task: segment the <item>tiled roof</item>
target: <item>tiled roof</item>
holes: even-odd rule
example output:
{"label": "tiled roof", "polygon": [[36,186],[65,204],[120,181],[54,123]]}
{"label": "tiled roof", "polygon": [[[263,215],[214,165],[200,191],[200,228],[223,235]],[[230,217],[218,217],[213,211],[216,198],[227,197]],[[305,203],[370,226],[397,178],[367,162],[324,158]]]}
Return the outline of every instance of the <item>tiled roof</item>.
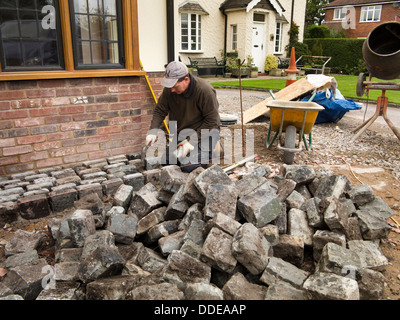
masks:
{"label": "tiled roof", "polygon": [[[226,0],[221,4],[220,9],[227,9],[242,8],[246,8],[251,1],[252,0]],[[261,8],[275,11],[274,7],[271,5],[270,1],[266,0],[262,0],[254,7],[257,8]]]}
{"label": "tiled roof", "polygon": [[190,1],[183,5],[184,6],[179,7],[179,12],[197,12],[203,14],[210,14],[205,10],[203,8],[198,2],[194,1]]}
{"label": "tiled roof", "polygon": [[377,0],[376,0],[335,0],[324,6],[324,8],[328,8],[342,6],[347,6],[345,5],[354,6],[367,5],[371,4],[388,3],[400,2],[400,1]]}

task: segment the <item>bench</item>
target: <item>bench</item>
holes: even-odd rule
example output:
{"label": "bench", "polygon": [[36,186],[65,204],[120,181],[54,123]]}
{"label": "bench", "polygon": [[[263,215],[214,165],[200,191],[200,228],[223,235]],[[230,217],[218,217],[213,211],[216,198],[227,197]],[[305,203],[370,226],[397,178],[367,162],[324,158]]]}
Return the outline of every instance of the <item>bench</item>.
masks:
{"label": "bench", "polygon": [[[307,55],[303,55],[298,59],[296,61],[296,65],[298,69],[302,70],[307,74],[311,73],[320,74],[325,74],[325,68],[327,63],[331,60],[331,56],[317,56]],[[302,63],[298,62],[302,61]]]}
{"label": "bench", "polygon": [[[224,77],[225,73],[225,67],[222,61],[217,61],[216,57],[208,58],[194,58],[188,57],[188,58],[190,62],[190,66],[189,67],[197,69],[199,75],[201,75],[201,71],[209,71],[211,69],[215,69],[215,75],[216,77],[221,70]],[[205,73],[208,74],[207,72]]]}

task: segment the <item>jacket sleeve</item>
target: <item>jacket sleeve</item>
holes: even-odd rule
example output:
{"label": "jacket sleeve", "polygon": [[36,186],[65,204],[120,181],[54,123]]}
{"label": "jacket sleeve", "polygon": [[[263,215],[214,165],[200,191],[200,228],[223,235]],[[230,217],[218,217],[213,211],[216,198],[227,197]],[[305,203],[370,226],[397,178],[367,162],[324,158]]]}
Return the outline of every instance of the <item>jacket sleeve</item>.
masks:
{"label": "jacket sleeve", "polygon": [[163,122],[168,115],[169,113],[169,109],[167,101],[167,95],[166,90],[164,90],[158,101],[158,102],[154,110],[153,115],[152,121],[150,127],[150,129],[159,129],[161,126]]}

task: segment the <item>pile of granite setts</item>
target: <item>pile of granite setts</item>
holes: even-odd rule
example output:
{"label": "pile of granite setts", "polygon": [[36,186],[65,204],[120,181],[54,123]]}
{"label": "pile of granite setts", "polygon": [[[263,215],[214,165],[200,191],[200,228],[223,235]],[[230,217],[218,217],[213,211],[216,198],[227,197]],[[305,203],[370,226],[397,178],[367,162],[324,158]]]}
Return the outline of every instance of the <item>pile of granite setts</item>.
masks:
{"label": "pile of granite setts", "polygon": [[381,298],[385,280],[382,272],[389,263],[379,248],[379,240],[387,237],[391,227],[385,222],[394,212],[366,185],[352,186],[345,176],[307,166],[285,165],[281,174],[271,179],[269,166],[256,165],[238,177],[226,173],[216,164],[207,169],[199,168],[189,174],[183,173],[178,166],[168,166],[135,174],[118,185],[112,193],[106,196],[104,186],[101,191],[83,193],[70,203],[71,207],[63,211],[63,216],[50,220],[48,227],[55,243],[54,267],[36,253],[44,235],[19,230],[5,246],[6,259],[1,265],[7,272],[0,284],[0,299],[129,300],[198,300],[295,300],[318,299],[351,300]]}

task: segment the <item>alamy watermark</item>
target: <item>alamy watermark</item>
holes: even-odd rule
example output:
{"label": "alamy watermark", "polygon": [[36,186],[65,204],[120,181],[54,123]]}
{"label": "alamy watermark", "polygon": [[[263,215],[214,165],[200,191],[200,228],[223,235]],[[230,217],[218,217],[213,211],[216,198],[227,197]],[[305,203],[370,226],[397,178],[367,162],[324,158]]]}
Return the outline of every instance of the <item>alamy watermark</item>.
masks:
{"label": "alamy watermark", "polygon": [[42,13],[47,15],[42,19],[42,20],[41,24],[43,29],[48,30],[48,29],[52,29],[52,30],[56,29],[56,10],[54,6],[50,5],[47,5],[42,8]]}
{"label": "alamy watermark", "polygon": [[[178,133],[176,129],[177,126],[175,121],[170,121],[170,134],[168,135],[158,129],[149,130],[148,134],[157,135],[157,143],[147,149],[146,154],[146,158],[157,158],[159,163],[163,165],[170,164],[178,164],[178,160],[180,164],[184,165],[201,164],[223,164],[228,165],[236,163],[246,158],[254,155],[254,129],[248,129],[244,132],[240,129],[231,130],[227,128],[222,128],[221,130],[211,129],[202,129],[199,137],[197,132],[192,129],[185,129]],[[190,144],[195,148],[186,155],[188,156],[178,159],[175,157],[179,142],[183,141],[190,136]],[[221,148],[214,148],[219,142],[223,150],[223,158],[221,152]],[[213,151],[213,155],[210,159],[210,151]],[[168,147],[168,156],[165,155]]]}

